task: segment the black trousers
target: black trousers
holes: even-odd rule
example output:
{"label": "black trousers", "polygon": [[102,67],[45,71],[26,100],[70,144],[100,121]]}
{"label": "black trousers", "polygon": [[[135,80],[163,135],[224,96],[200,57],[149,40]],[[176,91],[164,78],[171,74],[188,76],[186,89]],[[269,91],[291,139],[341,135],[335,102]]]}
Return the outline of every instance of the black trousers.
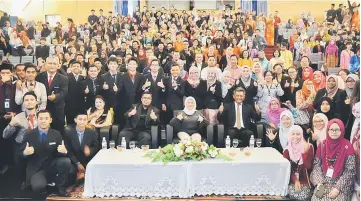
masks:
{"label": "black trousers", "polygon": [[71,167],[71,162],[69,158],[65,157],[58,157],[60,158],[56,158],[47,164],[41,169],[33,175],[30,178],[29,183],[33,191],[38,193],[42,193],[46,192],[46,189],[48,182],[54,181],[60,190],[61,189],[65,189],[68,183],[68,178]]}
{"label": "black trousers", "polygon": [[253,132],[250,130],[243,128],[239,129],[235,128],[230,128],[227,133],[230,137],[232,139],[236,138],[237,139],[240,141],[238,146],[242,147],[246,147],[249,146],[249,141],[252,134],[253,136]]}
{"label": "black trousers", "polygon": [[0,120],[0,134],[1,132],[0,139],[0,165],[7,165],[12,164],[13,160],[12,161],[13,157],[12,151],[13,151],[12,145],[13,145],[14,138],[4,139],[2,136],[3,131],[6,127],[9,124],[10,120],[7,120],[2,117],[5,114],[0,114],[1,115]]}
{"label": "black trousers", "polygon": [[146,130],[122,130],[118,135],[118,141],[117,145],[120,145],[122,140],[122,137],[125,137],[127,144],[128,149],[129,147],[129,142],[133,140],[139,141],[139,146],[146,145],[150,145],[151,141],[151,136],[150,131]]}

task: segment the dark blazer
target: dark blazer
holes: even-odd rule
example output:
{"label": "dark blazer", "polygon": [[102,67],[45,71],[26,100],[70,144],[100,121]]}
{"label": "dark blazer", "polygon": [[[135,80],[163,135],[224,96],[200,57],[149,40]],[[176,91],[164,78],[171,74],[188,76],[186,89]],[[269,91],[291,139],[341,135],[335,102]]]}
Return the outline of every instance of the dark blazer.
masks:
{"label": "dark blazer", "polygon": [[[284,74],[283,73],[280,84],[283,91],[290,90],[290,85],[289,87],[285,87],[286,82],[288,82],[291,86],[291,78],[288,76]],[[284,93],[284,95],[280,97],[280,101],[283,102],[284,102],[288,100],[286,95]]]}
{"label": "dark blazer", "polygon": [[[125,114],[124,112],[124,116],[126,120],[126,124],[125,125],[124,130],[134,130],[136,129],[139,122],[140,117],[142,108],[143,107],[142,104],[134,104]],[[156,125],[160,123],[159,116],[159,110],[156,108],[152,106],[150,106],[147,111],[147,115],[145,120],[145,124],[146,130],[150,130],[152,125]],[[153,110],[157,117],[157,118],[155,121],[150,118],[150,114],[152,110]],[[128,115],[134,108],[135,107],[136,107],[137,113],[134,115],[130,117]]]}
{"label": "dark blazer", "polygon": [[195,109],[200,110],[205,109],[204,104],[204,98],[206,97],[207,91],[207,82],[204,80],[200,80],[200,81],[199,85],[195,88],[193,88],[186,80],[185,85],[185,96],[187,97],[191,96],[196,99],[197,108]]}
{"label": "dark blazer", "polygon": [[41,170],[41,168],[51,163],[52,160],[58,157],[62,157],[67,155],[58,152],[57,149],[58,145],[61,145],[63,139],[61,135],[57,130],[49,129],[47,136],[47,141],[44,146],[40,141],[40,136],[38,128],[27,131],[24,136],[23,141],[22,147],[21,147],[19,155],[24,157],[23,153],[25,149],[27,141],[30,147],[34,147],[34,153],[31,155],[25,157],[27,161],[26,170],[26,181],[28,182],[32,176],[36,173]]}
{"label": "dark blazer", "polygon": [[299,77],[297,81],[299,85],[298,87],[294,87],[293,93],[291,90],[291,83],[293,81],[289,82],[290,84],[290,86],[286,88],[282,89],[284,90],[284,95],[282,97],[282,101],[284,102],[288,100],[291,101],[292,104],[295,108],[296,106],[296,93],[297,91],[302,89],[303,83],[304,81],[300,78]]}
{"label": "dark blazer", "polygon": [[[17,105],[15,102],[16,84],[12,84],[10,81],[5,83],[5,85],[0,79],[0,119],[3,118],[3,115],[8,112],[13,112],[17,113],[21,112],[21,106]],[[10,99],[10,102],[9,109],[5,109],[5,99]],[[8,91],[8,95],[6,98],[5,93],[5,87]]]}
{"label": "dark blazer", "polygon": [[[83,135],[82,143],[80,145],[78,134],[75,127],[69,131],[69,132],[65,133],[65,145],[68,151],[68,156],[74,165],[75,165],[79,162],[85,167],[89,162],[96,154],[99,150],[99,143],[96,131],[91,129],[86,128]],[[90,151],[90,156],[86,157],[84,153],[84,146],[86,145],[89,147]]]}
{"label": "dark blazer", "polygon": [[[220,106],[223,98],[222,97],[222,89],[221,84],[219,81],[215,81],[217,82],[208,88],[206,93],[204,97],[203,96],[204,102],[204,108],[209,109],[218,109]],[[212,93],[210,90],[211,87],[214,87],[215,85],[215,93]]]}
{"label": "dark blazer", "polygon": [[36,59],[40,58],[40,57],[45,60],[46,60],[47,56],[48,58],[49,56],[50,47],[46,45],[43,46],[39,45],[41,46],[37,46],[35,52]]}
{"label": "dark blazer", "polygon": [[[338,118],[342,120],[345,125],[347,121],[348,113],[351,111],[345,110],[346,106],[345,102],[347,95],[345,90],[339,89],[338,90],[332,100],[333,100],[333,106],[330,107],[335,109],[333,113],[334,114],[334,118]],[[315,107],[321,104],[320,101],[321,98],[325,96],[327,96],[327,91],[324,87],[324,89],[320,89],[317,93],[315,99],[313,103],[314,108]]]}
{"label": "dark blazer", "polygon": [[[256,80],[251,79],[250,85],[247,89],[245,86],[242,80],[240,78],[239,80],[239,84],[233,86],[233,90],[238,87],[241,87],[246,90],[246,96],[244,102],[246,104],[248,104],[254,107],[254,98],[257,94],[258,87],[254,85],[255,81]],[[233,92],[232,95],[233,97]]]}
{"label": "dark blazer", "polygon": [[68,84],[68,95],[66,98],[66,113],[72,113],[76,114],[80,111],[84,111],[86,109],[85,106],[85,93],[84,91],[86,87],[85,86],[85,78],[81,75],[79,75],[78,80],[75,80],[75,77],[73,73],[69,73],[68,76],[69,83]]}
{"label": "dark blazer", "polygon": [[226,68],[228,63],[227,60],[227,56],[225,55],[223,55],[220,60],[219,64],[221,65],[219,66],[222,71]]}
{"label": "dark blazer", "polygon": [[141,73],[136,73],[134,80],[134,84],[130,78],[128,73],[121,75],[122,85],[121,91],[119,94],[118,99],[118,103],[121,102],[122,107],[124,111],[130,109],[133,104],[140,103],[141,96],[143,92],[142,87],[144,85],[145,81],[144,77]]}
{"label": "dark blazer", "polygon": [[157,109],[161,109],[162,105],[162,104],[166,103],[164,102],[165,94],[165,87],[163,90],[162,88],[158,86],[158,81],[159,83],[162,79],[164,86],[165,84],[165,79],[159,72],[155,81],[154,81],[152,77],[151,73],[150,73],[145,76],[145,83],[147,80],[151,82],[151,86],[144,90],[145,91],[150,92],[152,95],[152,106],[156,107]]}
{"label": "dark blazer", "polygon": [[[103,81],[100,87],[103,89],[103,87],[104,82],[110,87],[106,90],[103,90],[103,91],[103,94],[106,101],[106,103],[109,107],[110,108],[115,108],[115,107],[117,103],[117,96],[120,92],[122,83],[122,78],[120,73],[117,73],[116,79],[116,83],[114,82],[114,78],[112,77],[110,72],[104,73],[101,77]],[[114,92],[113,88],[114,84],[118,87],[118,91],[116,92]]]}
{"label": "dark blazer", "polygon": [[172,110],[182,110],[183,108],[183,101],[185,81],[178,76],[176,80],[177,86],[177,87],[175,90],[172,86],[172,78],[171,76],[167,78],[165,83],[166,89],[166,98],[165,100],[167,108],[171,109]]}
{"label": "dark blazer", "polygon": [[85,80],[85,88],[88,87],[89,91],[89,93],[85,95],[85,103],[86,107],[84,108],[88,109],[91,107],[93,107],[95,102],[95,98],[97,95],[101,95],[104,96],[103,94],[104,92],[102,87],[104,82],[101,76],[94,80],[96,88],[95,94],[94,91],[93,82],[91,78],[89,77],[88,76]]}
{"label": "dark blazer", "polygon": [[53,101],[47,101],[47,108],[50,112],[52,114],[53,122],[53,123],[58,122],[60,122],[63,127],[64,123],[65,116],[64,112],[65,102],[68,92],[68,78],[58,73],[56,73],[54,77],[50,87],[49,88],[48,79],[48,75],[47,71],[42,73],[38,74],[36,78],[36,81],[43,83],[45,85],[47,93],[48,96],[52,94],[53,91],[57,98]]}
{"label": "dark blazer", "polygon": [[[224,109],[222,113],[218,112],[218,120],[222,123],[224,124],[225,129],[229,129],[234,127],[236,120],[236,118],[235,103],[234,102],[230,103],[224,104]],[[243,122],[245,129],[250,129],[251,125],[251,119],[255,120],[259,120],[261,116],[259,115],[261,114],[256,113],[252,106],[248,104],[242,104],[242,114]]]}

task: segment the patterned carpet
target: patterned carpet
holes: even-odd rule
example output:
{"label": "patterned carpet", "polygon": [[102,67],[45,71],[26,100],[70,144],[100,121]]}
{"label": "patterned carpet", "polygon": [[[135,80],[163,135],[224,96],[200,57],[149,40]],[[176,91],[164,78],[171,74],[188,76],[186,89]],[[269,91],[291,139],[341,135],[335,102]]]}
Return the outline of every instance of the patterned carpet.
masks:
{"label": "patterned carpet", "polygon": [[158,201],[167,200],[188,201],[199,201],[206,200],[204,201],[219,200],[229,201],[232,200],[291,200],[286,197],[276,196],[208,196],[196,197],[188,199],[172,198],[173,199],[155,198],[137,198],[133,197],[117,198],[83,198],[82,195],[84,188],[83,184],[79,184],[81,185],[76,185],[68,188],[68,192],[70,193],[71,197],[72,198],[65,198],[59,197],[56,195],[51,195],[45,200],[52,201],[88,201],[103,200],[122,201],[126,200],[139,201],[144,200],[151,201],[151,200]]}

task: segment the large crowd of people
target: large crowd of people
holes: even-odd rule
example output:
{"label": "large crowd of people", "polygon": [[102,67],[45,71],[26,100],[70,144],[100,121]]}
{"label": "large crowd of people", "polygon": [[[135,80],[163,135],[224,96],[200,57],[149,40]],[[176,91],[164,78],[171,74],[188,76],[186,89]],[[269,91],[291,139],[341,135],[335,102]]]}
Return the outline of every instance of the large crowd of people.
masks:
{"label": "large crowd of people", "polygon": [[[87,23],[78,25],[69,17],[67,26],[59,23],[53,27],[47,23],[18,20],[12,27],[7,13],[0,20],[0,48],[3,53],[0,68],[0,130],[2,134],[0,142],[0,173],[5,173],[11,163],[24,181],[22,186],[44,195],[50,180],[55,182],[61,196],[70,196],[65,189],[68,185],[84,177],[87,164],[100,148],[100,130],[115,125],[120,126],[115,143],[119,146],[124,138],[129,148],[129,141],[137,141],[139,146],[152,144],[151,126],[159,125],[163,130],[168,123],[174,128],[174,139],[200,141],[207,137],[204,127],[211,125],[223,124],[227,135],[232,139],[238,139],[240,148],[248,146],[251,135],[256,135],[254,125],[262,125],[264,129],[262,146],[275,148],[292,164],[289,197],[296,200],[360,200],[359,174],[360,168],[360,41],[359,4],[348,2],[348,7],[340,4],[338,10],[333,3],[324,21],[315,21],[311,13],[303,13],[295,24],[291,19],[280,19],[277,11],[267,16],[263,13],[229,9],[207,12],[199,10],[183,11],[150,8],[144,7],[142,13],[138,10],[130,17],[109,12],[104,15],[101,8],[97,14],[92,9]],[[9,61],[11,57],[23,57],[27,55],[34,55],[36,62],[12,65]],[[309,57],[318,52],[325,64],[319,68],[311,63]],[[274,48],[273,54],[268,61],[266,48]],[[285,29],[293,32],[289,38],[281,32]],[[331,73],[331,69],[340,69],[337,74]]]}

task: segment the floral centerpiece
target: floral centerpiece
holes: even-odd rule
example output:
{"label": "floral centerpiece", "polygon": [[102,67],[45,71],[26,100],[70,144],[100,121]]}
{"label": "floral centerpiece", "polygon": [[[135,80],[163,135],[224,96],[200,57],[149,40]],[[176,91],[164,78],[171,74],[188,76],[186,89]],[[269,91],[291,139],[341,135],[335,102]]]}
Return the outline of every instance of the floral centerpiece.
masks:
{"label": "floral centerpiece", "polygon": [[177,144],[170,144],[158,150],[150,151],[146,153],[145,157],[152,158],[152,162],[156,162],[161,161],[165,164],[169,162],[174,162],[188,160],[195,160],[200,161],[209,158],[220,158],[227,161],[231,160],[228,156],[222,155],[219,149],[212,145],[210,146],[205,142],[192,142],[188,141],[186,142],[181,142]]}

